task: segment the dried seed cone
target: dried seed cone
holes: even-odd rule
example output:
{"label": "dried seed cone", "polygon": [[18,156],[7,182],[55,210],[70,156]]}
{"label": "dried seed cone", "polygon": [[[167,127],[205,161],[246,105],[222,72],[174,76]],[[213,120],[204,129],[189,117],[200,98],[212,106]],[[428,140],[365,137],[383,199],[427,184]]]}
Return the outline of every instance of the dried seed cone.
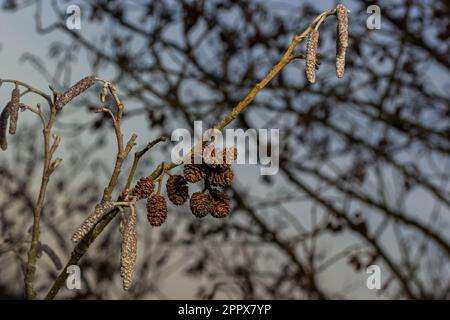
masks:
{"label": "dried seed cone", "polygon": [[165,198],[160,195],[153,195],[148,198],[147,203],[147,217],[149,222],[151,226],[159,226],[163,224],[167,217],[167,206]]}
{"label": "dried seed cone", "polygon": [[318,30],[312,30],[310,33],[307,44],[306,59],[306,67],[305,71],[308,82],[313,83],[315,82],[316,74],[316,60],[319,37],[319,33]]}
{"label": "dried seed cone", "polygon": [[7,149],[7,132],[8,120],[10,113],[9,102],[5,107],[0,115],[0,147],[3,151]]}
{"label": "dried seed cone", "polygon": [[55,107],[59,110],[60,110],[68,103],[77,96],[85,91],[95,84],[96,80],[95,76],[89,76],[82,79],[58,97],[55,103]]}
{"label": "dried seed cone", "polygon": [[20,91],[17,87],[12,90],[10,103],[9,104],[10,112],[10,116],[9,133],[13,135],[14,134],[16,133],[18,119],[19,111],[20,105],[19,107],[20,101]]}
{"label": "dried seed cone", "polygon": [[136,213],[133,209],[124,225],[122,232],[121,256],[120,261],[120,275],[122,278],[123,289],[128,290],[131,285],[133,277],[136,262],[137,252],[137,232],[136,228],[137,222],[137,217]]}
{"label": "dried seed cone", "polygon": [[343,78],[345,70],[345,66],[346,50],[348,46],[348,12],[346,8],[340,3],[336,8],[336,13],[338,21],[337,31],[336,52],[336,74],[338,78]]}
{"label": "dried seed cone", "polygon": [[205,170],[204,166],[203,166],[199,164],[185,164],[183,169],[183,173],[185,180],[191,183],[196,183],[205,178],[206,174],[206,170]]}
{"label": "dried seed cone", "polygon": [[210,213],[212,209],[211,206],[211,199],[209,195],[205,193],[201,192],[197,192],[193,193],[190,199],[190,207],[192,214],[196,216],[197,218],[201,218],[204,217]]}
{"label": "dried seed cone", "polygon": [[74,233],[71,238],[72,241],[76,243],[80,241],[85,235],[89,233],[94,226],[107,214],[115,208],[114,204],[109,201],[103,201],[97,205],[93,213],[88,216],[81,225]]}
{"label": "dried seed cone", "polygon": [[132,195],[140,198],[141,199],[147,198],[153,193],[154,189],[154,181],[149,177],[141,177],[139,181],[136,184],[132,191]]}
{"label": "dried seed cone", "polygon": [[213,201],[211,205],[212,206],[211,215],[215,218],[223,218],[229,215],[230,211],[230,201],[228,197],[224,192],[216,190],[210,190],[211,198],[212,196]]}
{"label": "dried seed cone", "polygon": [[207,176],[207,181],[209,185],[214,186],[218,186],[225,187],[230,186],[234,177],[234,173],[231,168],[228,168],[228,169],[221,172],[213,170],[210,170]]}
{"label": "dried seed cone", "polygon": [[189,197],[188,188],[187,183],[183,176],[179,175],[174,175],[170,176],[166,184],[166,189],[168,197],[171,202],[176,205],[180,205],[184,203]]}

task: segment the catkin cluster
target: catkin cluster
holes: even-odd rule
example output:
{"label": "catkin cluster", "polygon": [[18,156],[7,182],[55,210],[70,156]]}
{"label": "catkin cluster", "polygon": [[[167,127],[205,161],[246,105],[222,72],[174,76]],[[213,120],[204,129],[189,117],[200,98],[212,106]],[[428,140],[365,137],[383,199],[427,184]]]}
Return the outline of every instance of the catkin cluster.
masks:
{"label": "catkin cluster", "polygon": [[[348,10],[344,5],[340,4],[336,8],[336,15],[338,23],[337,26],[336,53],[336,74],[338,78],[344,77],[345,67],[346,52],[348,45]],[[314,83],[316,79],[316,70],[318,67],[317,54],[319,42],[319,32],[316,25],[316,28],[310,31],[306,46],[305,69],[306,77],[309,83]]]}
{"label": "catkin cluster", "polygon": [[72,241],[76,243],[80,241],[85,235],[89,233],[96,224],[104,217],[115,208],[114,204],[110,201],[102,201],[96,206],[94,211],[86,218],[78,229],[74,233],[71,238]]}

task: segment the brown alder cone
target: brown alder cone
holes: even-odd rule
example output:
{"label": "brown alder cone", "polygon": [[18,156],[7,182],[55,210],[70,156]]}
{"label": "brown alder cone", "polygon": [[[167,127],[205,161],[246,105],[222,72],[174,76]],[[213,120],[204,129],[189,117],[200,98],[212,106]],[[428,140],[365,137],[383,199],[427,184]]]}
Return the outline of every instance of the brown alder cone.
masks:
{"label": "brown alder cone", "polygon": [[132,191],[132,195],[138,197],[139,199],[143,199],[147,198],[153,193],[154,189],[154,181],[149,177],[141,177]]}
{"label": "brown alder cone", "polygon": [[316,67],[317,51],[319,38],[319,34],[318,30],[312,30],[309,35],[308,42],[307,41],[306,62],[306,66],[305,71],[308,82],[313,83],[315,82],[316,74]]}
{"label": "brown alder cone", "polygon": [[95,84],[96,80],[96,76],[89,76],[82,79],[58,97],[55,103],[55,106],[57,110],[61,110],[64,106],[77,96],[85,91]]}
{"label": "brown alder cone", "polygon": [[183,176],[179,175],[171,175],[167,181],[166,185],[166,189],[168,197],[171,202],[176,205],[180,205],[184,203],[189,197],[188,188],[187,183]]}
{"label": "brown alder cone", "polygon": [[197,218],[201,218],[204,217],[210,213],[212,208],[211,207],[212,200],[208,194],[201,192],[196,192],[194,193],[193,193],[190,199],[190,207],[192,214],[196,216]]}
{"label": "brown alder cone", "polygon": [[234,173],[231,168],[225,169],[227,170],[221,171],[211,170],[208,172],[207,179],[208,184],[212,186],[218,186],[225,187],[230,186],[234,177]]}
{"label": "brown alder cone", "polygon": [[94,212],[89,215],[83,222],[79,228],[75,231],[71,238],[72,241],[76,243],[80,241],[85,235],[89,233],[94,226],[107,214],[113,210],[115,206],[112,202],[108,201],[103,201],[96,205]]}
{"label": "brown alder cone", "polygon": [[231,164],[237,159],[238,153],[237,148],[233,148],[227,148],[223,150],[223,153],[224,163]]}
{"label": "brown alder cone", "polygon": [[137,251],[137,232],[136,228],[137,222],[137,217],[136,212],[132,210],[127,220],[124,222],[122,232],[121,257],[120,258],[120,275],[122,278],[123,289],[128,290],[131,285],[133,277],[135,267],[136,263]]}
{"label": "brown alder cone", "polygon": [[9,103],[10,112],[10,116],[9,133],[13,135],[14,134],[16,133],[18,118],[20,106],[20,91],[17,87],[12,90],[11,97],[11,99]]}
{"label": "brown alder cone", "polygon": [[210,190],[210,193],[213,200],[212,205],[211,215],[215,218],[223,218],[229,215],[230,211],[230,202],[229,198],[226,193],[223,192],[218,190],[212,189],[214,190]]}
{"label": "brown alder cone", "polygon": [[336,50],[336,74],[338,78],[343,78],[345,70],[345,66],[346,50],[348,46],[348,13],[347,8],[340,3],[336,8],[336,13],[338,21],[337,31]]}
{"label": "brown alder cone", "polygon": [[7,148],[7,132],[8,120],[10,113],[9,102],[5,107],[0,115],[0,146],[2,150],[6,150]]}
{"label": "brown alder cone", "polygon": [[206,170],[204,166],[200,164],[185,164],[183,170],[183,172],[185,180],[191,183],[196,183],[200,181],[205,178],[206,174]]}
{"label": "brown alder cone", "polygon": [[155,226],[159,226],[163,224],[167,217],[167,206],[165,198],[160,195],[152,195],[154,196],[150,196],[147,200],[147,217],[150,224],[150,225]]}

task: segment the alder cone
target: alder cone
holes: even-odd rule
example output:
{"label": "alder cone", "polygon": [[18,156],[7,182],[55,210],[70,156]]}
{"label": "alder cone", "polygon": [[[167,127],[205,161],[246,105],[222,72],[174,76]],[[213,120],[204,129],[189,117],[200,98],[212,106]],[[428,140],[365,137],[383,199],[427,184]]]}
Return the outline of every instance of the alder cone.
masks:
{"label": "alder cone", "polygon": [[147,218],[151,226],[161,226],[165,221],[167,217],[167,205],[166,201],[164,197],[160,195],[152,195],[147,200]]}
{"label": "alder cone", "polygon": [[209,170],[207,177],[207,181],[209,185],[214,186],[226,187],[230,186],[234,177],[234,173],[231,168],[229,168],[223,171],[221,171]]}
{"label": "alder cone", "polygon": [[336,8],[336,13],[338,21],[337,31],[336,50],[336,74],[338,78],[343,78],[345,70],[345,66],[346,50],[348,46],[348,13],[347,8],[340,3]]}
{"label": "alder cone", "polygon": [[20,104],[20,91],[17,87],[12,90],[10,103],[9,104],[10,116],[9,133],[13,135],[16,133]]}
{"label": "alder cone", "polygon": [[224,192],[217,190],[210,190],[211,198],[212,196],[213,201],[211,205],[212,206],[211,215],[215,218],[223,218],[229,215],[230,211],[230,201],[228,196]]}
{"label": "alder cone", "polygon": [[154,189],[154,181],[149,177],[141,177],[132,191],[132,195],[140,198],[141,199],[147,198],[153,193]]}
{"label": "alder cone", "polygon": [[308,42],[307,41],[306,62],[306,66],[305,71],[308,82],[313,83],[315,82],[316,74],[316,67],[317,51],[319,38],[319,34],[318,30],[312,30],[309,35]]}
{"label": "alder cone", "polygon": [[176,205],[182,205],[189,197],[189,191],[186,180],[185,180],[183,176],[179,175],[172,175],[167,181],[166,185],[166,189],[168,197],[171,202]]}
{"label": "alder cone", "polygon": [[89,76],[84,78],[79,81],[58,97],[55,103],[55,106],[57,110],[61,110],[64,106],[77,96],[85,91],[95,84],[96,80],[96,76]]}
{"label": "alder cone", "polygon": [[185,180],[191,183],[196,183],[200,181],[205,178],[206,174],[206,170],[204,166],[200,164],[185,164],[183,169],[183,173]]}
{"label": "alder cone", "polygon": [[190,199],[190,207],[192,214],[199,218],[205,217],[207,215],[211,212],[211,199],[209,195],[205,193],[201,192],[196,192],[194,193],[193,193]]}

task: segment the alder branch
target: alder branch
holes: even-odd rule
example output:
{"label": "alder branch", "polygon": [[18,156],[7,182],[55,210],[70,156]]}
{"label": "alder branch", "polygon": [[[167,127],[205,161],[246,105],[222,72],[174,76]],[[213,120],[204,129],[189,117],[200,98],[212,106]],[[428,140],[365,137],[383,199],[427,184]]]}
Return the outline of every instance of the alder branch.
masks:
{"label": "alder branch", "polygon": [[[288,48],[283,55],[281,59],[268,73],[261,81],[257,83],[244,99],[235,106],[229,114],[215,124],[214,128],[221,131],[249,106],[256,97],[259,92],[288,64],[296,57],[293,54],[294,50],[301,42],[313,29],[317,29],[326,18],[336,13],[336,9],[332,9],[319,14],[313,21],[304,31],[294,36]],[[55,281],[45,299],[53,299],[59,291],[67,278],[67,268],[71,265],[77,264],[88,250],[90,246],[109,223],[118,213],[120,209],[115,209],[106,215],[96,226],[96,227],[81,240],[74,249],[68,262]],[[148,176],[154,180],[157,179],[162,173],[170,170],[180,165],[180,163],[171,162],[167,163],[163,162]],[[118,113],[116,120],[120,120],[122,116],[123,105],[120,101],[115,93],[115,88],[109,90],[117,103]],[[119,157],[120,151],[117,158],[115,170],[110,182],[115,185],[123,159]],[[125,192],[129,188],[140,158],[135,156],[136,164],[133,164],[127,183],[127,188],[122,191]],[[109,185],[105,190],[104,200],[111,200],[111,191]],[[119,141],[120,131],[116,129],[116,133]]]}

